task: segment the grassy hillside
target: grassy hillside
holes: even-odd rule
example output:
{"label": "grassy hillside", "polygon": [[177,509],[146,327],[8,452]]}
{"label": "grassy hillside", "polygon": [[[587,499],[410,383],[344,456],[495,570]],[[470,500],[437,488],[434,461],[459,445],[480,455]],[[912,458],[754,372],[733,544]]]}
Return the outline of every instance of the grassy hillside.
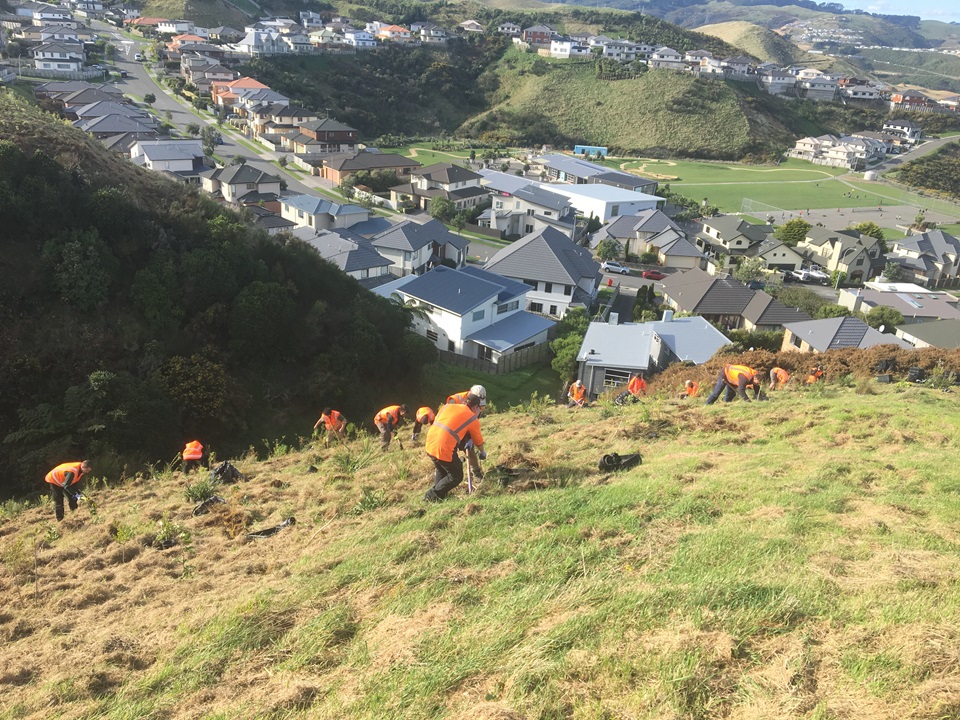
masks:
{"label": "grassy hillside", "polygon": [[188,19],[207,27],[227,25],[240,29],[249,22],[251,17],[256,17],[260,14],[253,5],[248,2],[233,3],[228,0],[147,0],[142,7],[142,15],[149,17],[161,17],[169,19]]}
{"label": "grassy hillside", "polygon": [[931,20],[923,20],[920,24],[918,31],[926,38],[932,41],[934,45],[942,44],[943,47],[956,47],[960,42],[960,28],[957,24]]}
{"label": "grassy hillside", "polygon": [[775,33],[751,22],[741,21],[734,21],[701,26],[696,29],[700,32],[718,37],[763,62],[772,62],[785,65],[803,62],[811,58],[796,46]]}
{"label": "grassy hillside", "polygon": [[913,52],[888,49],[865,49],[860,52],[863,59],[857,62],[881,81],[896,85],[903,84],[936,90],[944,90],[956,93],[960,92],[960,57],[932,52]]}
{"label": "grassy hillside", "polygon": [[[488,475],[471,498],[459,491],[441,506],[421,503],[432,470],[418,447],[381,454],[367,439],[328,451],[313,447],[260,461],[238,460],[249,481],[215,489],[227,502],[196,518],[185,493],[199,491],[198,480],[172,472],[87,488],[93,501],[56,526],[50,504],[2,506],[0,588],[8,600],[0,616],[0,717],[101,719],[460,718],[479,720],[539,718],[944,718],[960,710],[958,483],[943,466],[960,428],[958,395],[918,386],[840,382],[848,367],[864,373],[885,353],[832,353],[824,357],[831,383],[811,389],[791,387],[764,403],[705,406],[672,399],[687,375],[708,384],[716,367],[672,371],[651,384],[654,396],[634,408],[526,408],[497,413],[483,420],[489,452]],[[623,474],[603,475],[596,468],[601,454],[640,450],[644,464]],[[243,536],[291,517],[298,522],[265,540]],[[506,488],[495,479],[497,465],[526,469]],[[938,352],[900,357],[902,364],[934,365]],[[793,354],[782,360],[799,371],[808,358]]]}
{"label": "grassy hillside", "polygon": [[597,81],[593,62],[550,61],[510,50],[495,71],[500,92],[491,110],[466,123],[462,130],[472,135],[519,145],[535,141],[561,143],[583,142],[619,148],[626,152],[647,155],[681,155],[697,157],[739,157],[772,138],[786,142],[787,130],[771,117],[747,112],[744,97],[725,82],[701,80],[666,70],[653,70],[630,80]]}

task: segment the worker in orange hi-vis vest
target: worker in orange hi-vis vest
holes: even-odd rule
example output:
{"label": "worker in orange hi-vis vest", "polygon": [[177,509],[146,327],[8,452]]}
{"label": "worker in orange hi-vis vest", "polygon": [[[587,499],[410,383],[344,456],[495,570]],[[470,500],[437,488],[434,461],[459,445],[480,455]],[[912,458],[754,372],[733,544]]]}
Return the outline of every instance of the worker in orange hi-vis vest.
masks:
{"label": "worker in orange hi-vis vest", "polygon": [[753,389],[755,398],[759,398],[761,384],[760,377],[757,371],[747,366],[730,364],[723,367],[719,374],[716,386],[706,401],[705,405],[712,405],[725,390],[724,402],[731,402],[735,395],[748,402],[750,401],[745,391],[749,387]]}
{"label": "worker in orange hi-vis vest", "polygon": [[425,494],[424,499],[431,502],[438,502],[463,481],[464,469],[458,451],[464,448],[469,442],[477,451],[477,457],[483,461],[486,457],[478,412],[480,397],[469,393],[464,404],[447,404],[441,408],[427,434],[425,449],[435,467],[434,484]]}
{"label": "worker in orange hi-vis vest", "polygon": [[199,441],[193,440],[186,444],[181,454],[182,462],[182,470],[185,475],[201,466],[205,468],[209,468],[209,453]]}
{"label": "worker in orange hi-vis vest", "polygon": [[587,402],[586,388],[580,379],[578,379],[569,387],[567,395],[568,401],[567,407],[571,408],[575,407],[582,408],[586,406]]}
{"label": "worker in orange hi-vis vest", "polygon": [[[387,451],[394,433],[403,421],[407,414],[407,408],[405,404],[397,405],[389,406],[381,410],[374,418],[374,423],[380,433],[381,439],[381,450]],[[398,439],[402,450],[402,442]]]}
{"label": "worker in orange hi-vis vest", "polygon": [[692,398],[697,397],[700,387],[698,382],[691,380],[686,380],[683,391],[680,393],[679,398],[682,399]]}
{"label": "worker in orange hi-vis vest", "polygon": [[805,381],[806,384],[814,384],[820,381],[824,376],[824,371],[821,365],[818,364],[812,368]]}
{"label": "worker in orange hi-vis vest", "polygon": [[782,368],[778,367],[775,367],[770,370],[770,379],[769,390],[782,390],[791,378],[788,372]]}
{"label": "worker in orange hi-vis vest", "polygon": [[345,430],[347,423],[347,419],[339,412],[328,407],[323,410],[321,415],[313,427],[315,431],[322,430],[324,437],[324,447],[329,447],[330,439],[331,435],[335,436],[342,444],[345,440]]}
{"label": "worker in orange hi-vis vest", "polygon": [[435,419],[435,414],[431,407],[422,406],[415,412],[415,421],[411,441],[418,442],[421,429],[426,426],[431,425]]}
{"label": "worker in orange hi-vis vest", "polygon": [[61,463],[45,475],[44,481],[50,485],[53,496],[57,521],[62,521],[64,517],[64,497],[67,497],[71,511],[75,511],[78,506],[79,494],[77,486],[82,476],[91,472],[92,468],[88,460]]}

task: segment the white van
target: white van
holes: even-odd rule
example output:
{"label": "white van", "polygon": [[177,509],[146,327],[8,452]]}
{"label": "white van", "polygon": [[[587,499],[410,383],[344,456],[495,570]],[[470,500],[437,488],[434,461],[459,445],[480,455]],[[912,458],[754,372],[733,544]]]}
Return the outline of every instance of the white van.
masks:
{"label": "white van", "polygon": [[143,57],[141,53],[136,53],[135,56],[135,60],[138,61],[142,61],[143,59]]}

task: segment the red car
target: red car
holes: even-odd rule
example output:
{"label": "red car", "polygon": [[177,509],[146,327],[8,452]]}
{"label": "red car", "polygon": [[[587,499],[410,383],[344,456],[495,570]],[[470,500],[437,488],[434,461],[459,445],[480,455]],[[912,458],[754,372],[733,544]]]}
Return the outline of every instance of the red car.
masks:
{"label": "red car", "polygon": [[663,279],[667,276],[665,274],[659,271],[655,270],[644,270],[641,274],[643,278],[658,281]]}

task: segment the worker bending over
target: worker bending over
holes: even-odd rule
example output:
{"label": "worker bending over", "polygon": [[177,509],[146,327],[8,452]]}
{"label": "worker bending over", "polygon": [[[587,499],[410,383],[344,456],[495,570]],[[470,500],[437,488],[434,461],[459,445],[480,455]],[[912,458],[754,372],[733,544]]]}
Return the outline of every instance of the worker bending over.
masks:
{"label": "worker bending over", "polygon": [[374,423],[380,433],[381,441],[381,450],[386,451],[390,444],[393,434],[402,423],[407,413],[407,408],[405,404],[389,406],[381,410],[374,418]]}
{"label": "worker bending over", "polygon": [[718,377],[717,383],[713,391],[706,401],[706,405],[712,405],[725,390],[724,402],[731,402],[736,394],[745,401],[749,402],[746,392],[747,387],[751,387],[754,391],[754,398],[759,397],[761,383],[757,371],[747,366],[733,364],[724,366]]}
{"label": "worker bending over", "polygon": [[805,381],[806,384],[814,384],[818,382],[822,379],[824,375],[824,371],[821,365],[817,363],[810,371]]}
{"label": "worker bending over", "polygon": [[680,393],[679,398],[684,399],[696,397],[700,388],[699,383],[692,380],[686,380],[683,391]]}
{"label": "worker bending over", "polygon": [[473,386],[468,390],[453,394],[447,397],[445,404],[465,404],[467,396],[472,394],[480,399],[480,403],[477,409],[478,416],[482,416],[483,411],[487,404],[487,393],[485,387],[477,384]]}
{"label": "worker bending over", "polygon": [[464,404],[454,403],[443,405],[427,433],[425,448],[435,467],[434,484],[425,494],[424,499],[431,502],[438,502],[444,499],[448,493],[463,481],[463,464],[457,452],[469,441],[475,446],[479,460],[485,459],[484,442],[481,432],[479,418],[480,397],[469,393]]}
{"label": "worker bending over", "polygon": [[199,467],[203,467],[209,470],[209,452],[199,441],[195,440],[187,443],[181,454],[182,462],[182,473],[187,474]]}
{"label": "worker bending over", "polygon": [[419,440],[419,435],[422,427],[433,424],[435,417],[435,412],[430,408],[425,406],[417,409],[415,417],[415,422],[411,439],[415,442]]}
{"label": "worker bending over", "polygon": [[582,381],[578,379],[569,387],[567,395],[568,399],[567,407],[570,408],[576,407],[581,408],[585,407],[587,403],[586,389]]}
{"label": "worker bending over", "polygon": [[791,377],[788,372],[782,368],[778,367],[775,367],[770,370],[770,379],[769,390],[782,390]]}
{"label": "worker bending over", "polygon": [[58,465],[45,475],[44,481],[50,484],[55,506],[55,513],[57,521],[62,521],[64,517],[64,496],[67,497],[71,511],[75,511],[78,506],[79,493],[77,487],[82,476],[90,472],[92,468],[88,460],[69,462]]}
{"label": "worker bending over", "polygon": [[347,424],[347,420],[340,412],[327,407],[322,412],[320,417],[314,426],[315,431],[321,429],[324,435],[324,448],[329,447],[330,439],[331,435],[335,436],[341,443],[345,443],[345,429]]}

